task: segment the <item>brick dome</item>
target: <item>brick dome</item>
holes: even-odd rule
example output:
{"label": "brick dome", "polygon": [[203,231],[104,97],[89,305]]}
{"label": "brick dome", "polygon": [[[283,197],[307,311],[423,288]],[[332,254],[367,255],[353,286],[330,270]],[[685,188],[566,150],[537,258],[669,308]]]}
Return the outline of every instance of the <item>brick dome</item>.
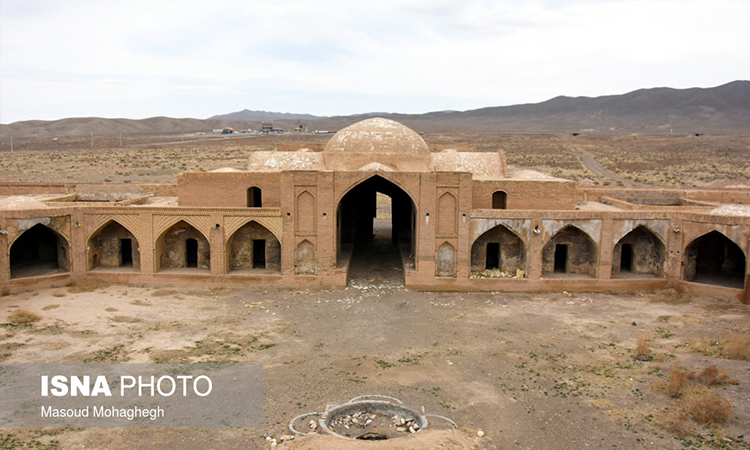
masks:
{"label": "brick dome", "polygon": [[430,156],[430,149],[420,135],[409,128],[397,122],[382,118],[371,118],[353,124],[337,132],[325,146],[324,152],[337,152],[375,154],[395,154],[417,156]]}

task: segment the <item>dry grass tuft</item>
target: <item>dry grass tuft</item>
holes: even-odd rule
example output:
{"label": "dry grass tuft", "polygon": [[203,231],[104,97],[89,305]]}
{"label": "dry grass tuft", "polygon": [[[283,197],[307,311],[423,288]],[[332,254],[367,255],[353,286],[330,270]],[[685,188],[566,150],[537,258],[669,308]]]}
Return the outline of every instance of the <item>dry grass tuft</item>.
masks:
{"label": "dry grass tuft", "polygon": [[672,397],[679,397],[689,388],[691,381],[695,378],[696,372],[694,371],[687,371],[675,362],[670,368],[669,374],[667,378],[666,389],[666,393]]}
{"label": "dry grass tuft", "polygon": [[635,355],[636,359],[641,359],[641,360],[645,359],[650,358],[651,353],[650,349],[650,345],[651,341],[648,338],[642,337],[638,339],[636,347],[636,353]]}
{"label": "dry grass tuft", "polygon": [[61,306],[58,304],[50,304],[43,307],[42,310],[49,310],[58,308]]}
{"label": "dry grass tuft", "polygon": [[742,360],[750,361],[750,335],[740,334],[734,334],[727,340],[723,354],[728,358]]}
{"label": "dry grass tuft", "polygon": [[118,316],[115,316],[110,319],[112,322],[131,323],[137,323],[142,321],[140,318],[128,316],[120,315],[116,315]]}
{"label": "dry grass tuft", "polygon": [[41,320],[41,316],[37,314],[27,310],[23,309],[18,309],[9,315],[8,318],[9,322],[17,325],[26,324],[37,322]]}
{"label": "dry grass tuft", "polygon": [[71,293],[77,293],[92,292],[99,288],[104,286],[95,279],[87,278],[83,278],[74,280],[72,284],[67,290]]}
{"label": "dry grass tuft", "polygon": [[155,297],[159,297],[173,295],[177,293],[177,291],[176,290],[166,289],[157,289],[150,293],[151,296]]}
{"label": "dry grass tuft", "polygon": [[699,338],[693,339],[689,342],[688,347],[692,350],[690,351],[706,354],[708,354],[711,346],[714,345],[714,341],[713,341],[707,337],[702,337],[704,338]]}
{"label": "dry grass tuft", "polygon": [[682,304],[687,303],[691,300],[687,295],[674,289],[667,289],[658,292],[651,297],[651,302],[667,303],[676,304]]}
{"label": "dry grass tuft", "polygon": [[739,384],[739,381],[729,375],[730,369],[727,368],[720,371],[714,364],[703,369],[697,376],[699,382],[704,385],[709,386],[725,384]]}
{"label": "dry grass tuft", "polygon": [[655,419],[655,424],[666,431],[678,437],[683,438],[696,434],[696,429],[692,423],[690,415],[682,410],[677,403],[673,402],[669,409],[658,414]]}
{"label": "dry grass tuft", "polygon": [[722,424],[726,422],[730,419],[731,409],[731,403],[713,390],[703,385],[696,385],[686,391],[682,400],[685,409],[692,418],[699,423],[706,425]]}
{"label": "dry grass tuft", "polygon": [[64,291],[60,290],[56,290],[52,292],[52,296],[55,297],[64,297],[68,294]]}

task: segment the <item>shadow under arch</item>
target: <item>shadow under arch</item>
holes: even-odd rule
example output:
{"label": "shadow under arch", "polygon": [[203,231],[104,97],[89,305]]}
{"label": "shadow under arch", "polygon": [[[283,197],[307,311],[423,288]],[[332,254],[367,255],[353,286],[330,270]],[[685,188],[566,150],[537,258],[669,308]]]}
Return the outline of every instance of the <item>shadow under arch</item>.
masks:
{"label": "shadow under arch", "polygon": [[[381,175],[375,174],[363,180],[349,189],[340,199],[337,206],[336,221],[337,267],[349,266],[349,278],[358,278],[362,275],[372,278],[380,275],[384,278],[392,280],[396,274],[403,281],[402,268],[414,266],[416,247],[417,223],[416,217],[417,209],[412,198],[406,190]],[[382,204],[381,213],[390,198],[390,212],[378,217],[379,197]],[[378,197],[377,193],[384,194]]]}
{"label": "shadow under arch", "polygon": [[684,267],[683,274],[684,280],[699,283],[741,289],[745,286],[746,256],[743,251],[737,244],[722,233],[714,230],[696,238],[687,246],[684,252]]}
{"label": "shadow under arch", "polygon": [[10,261],[10,279],[49,275],[70,272],[70,245],[66,238],[53,229],[42,224],[36,224],[19,235],[10,245],[9,251]]}

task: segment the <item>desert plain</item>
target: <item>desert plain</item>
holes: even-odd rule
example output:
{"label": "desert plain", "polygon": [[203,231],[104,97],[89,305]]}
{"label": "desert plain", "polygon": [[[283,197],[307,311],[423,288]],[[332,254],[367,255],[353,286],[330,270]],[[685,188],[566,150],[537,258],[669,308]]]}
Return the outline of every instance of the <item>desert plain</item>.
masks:
{"label": "desert plain", "polygon": [[[264,365],[264,425],[259,428],[6,428],[0,431],[0,448],[176,448],[187,449],[228,448],[349,449],[360,448],[521,449],[750,448],[750,305],[689,296],[676,291],[536,294],[411,292],[402,288],[400,269],[395,265],[354,268],[347,289],[282,289],[253,285],[240,288],[208,285],[120,285],[83,281],[64,287],[36,290],[0,297],[0,361],[7,363],[118,362],[149,363],[254,362]],[[588,184],[645,184],[657,186],[729,186],[750,184],[750,135],[496,135],[428,134],[423,137],[431,146],[475,145],[478,150],[504,149],[511,166],[536,170]],[[30,142],[2,152],[0,182],[56,182],[174,183],[180,171],[245,166],[250,151],[273,149],[277,143],[325,142],[327,136],[294,136],[180,137],[136,138],[119,147],[113,137],[108,146],[90,148],[82,142]],[[283,442],[292,418],[367,394],[397,397],[407,406],[451,419],[459,428],[442,419],[431,419],[431,426],[408,437],[377,442],[348,441],[314,433]],[[295,426],[308,433],[307,420]]]}

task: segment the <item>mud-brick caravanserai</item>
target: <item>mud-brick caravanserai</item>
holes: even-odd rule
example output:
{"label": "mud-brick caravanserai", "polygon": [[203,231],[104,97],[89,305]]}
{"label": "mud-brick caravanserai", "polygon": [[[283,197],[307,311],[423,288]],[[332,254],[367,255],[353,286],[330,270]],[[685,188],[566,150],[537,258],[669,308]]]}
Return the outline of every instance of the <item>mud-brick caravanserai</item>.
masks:
{"label": "mud-brick caravanserai", "polygon": [[[750,188],[645,188],[585,186],[532,171],[508,168],[503,150],[491,152],[430,148],[419,134],[401,124],[376,117],[356,123],[336,133],[324,147],[296,148],[281,145],[274,151],[249,152],[248,168],[185,172],[178,176],[177,185],[85,184],[0,184],[0,290],[5,294],[42,286],[61,286],[86,277],[118,282],[165,284],[192,282],[222,285],[293,286],[298,287],[345,286],[357,258],[369,258],[367,252],[356,251],[375,238],[377,222],[388,225],[387,243],[400,258],[399,271],[407,288],[427,290],[496,291],[562,291],[655,290],[671,287],[691,294],[749,302],[747,257],[750,243]],[[389,211],[379,217],[380,203],[390,200]]]}

